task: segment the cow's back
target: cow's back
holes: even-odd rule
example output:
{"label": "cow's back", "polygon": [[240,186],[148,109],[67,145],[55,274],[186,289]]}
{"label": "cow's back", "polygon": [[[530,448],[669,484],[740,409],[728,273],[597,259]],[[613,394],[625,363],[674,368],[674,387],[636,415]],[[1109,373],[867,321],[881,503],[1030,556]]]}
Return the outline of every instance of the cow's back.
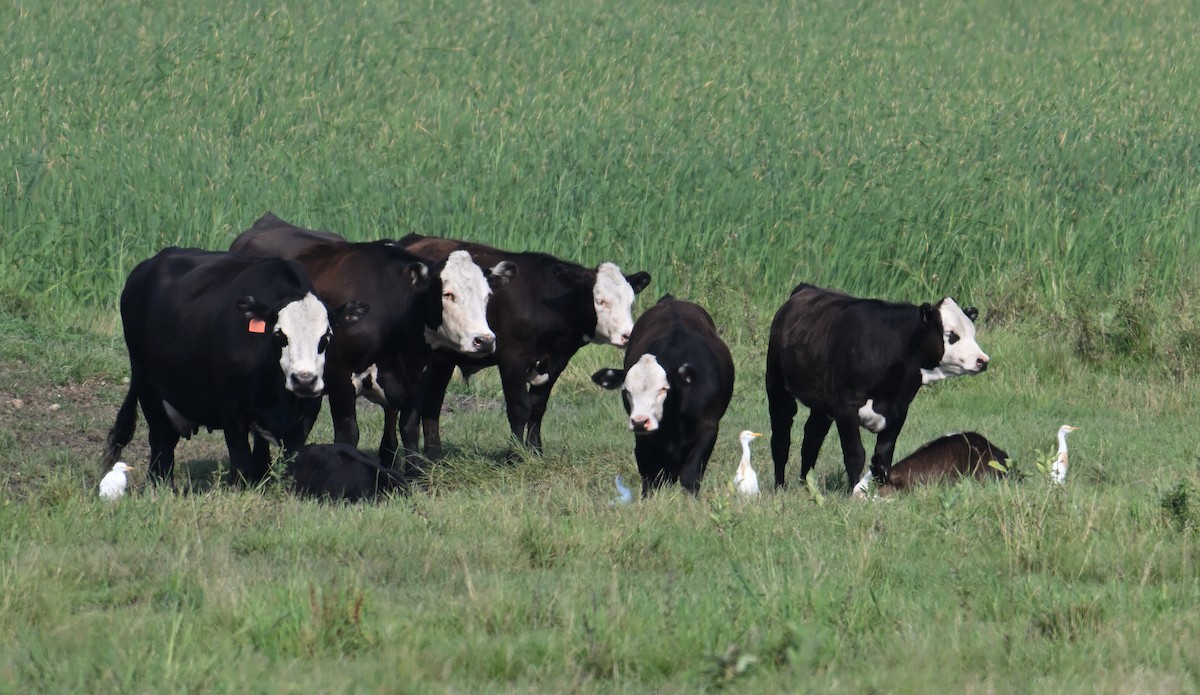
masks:
{"label": "cow's back", "polygon": [[348,243],[346,239],[332,232],[305,229],[292,224],[268,212],[235,239],[229,250],[233,253],[264,257],[299,258],[314,247],[321,245]]}
{"label": "cow's back", "polygon": [[[976,432],[964,432],[947,435],[926,443],[894,465],[888,475],[890,485],[897,489],[939,482],[952,482],[962,477],[986,479],[1004,476],[1003,467],[1009,457],[1007,453]],[[1001,464],[1000,470],[988,464],[993,460]]]}

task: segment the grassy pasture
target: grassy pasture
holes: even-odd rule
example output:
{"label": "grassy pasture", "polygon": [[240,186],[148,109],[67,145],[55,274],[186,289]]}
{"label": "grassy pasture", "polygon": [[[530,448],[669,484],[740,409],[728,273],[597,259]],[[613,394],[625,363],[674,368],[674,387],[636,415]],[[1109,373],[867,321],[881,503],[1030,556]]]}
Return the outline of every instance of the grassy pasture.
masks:
{"label": "grassy pasture", "polygon": [[[734,688],[754,692],[1113,692],[1185,693],[1200,689],[1196,526],[1200,468],[1191,427],[1199,404],[1190,383],[1200,351],[1196,303],[1200,18],[1179,3],[731,3],[294,3],[260,7],[225,1],[117,2],[6,3],[0,13],[0,547],[0,692],[628,692]],[[179,458],[195,495],[138,494],[113,507],[95,499],[96,461],[128,372],[114,304],[131,265],[169,243],[221,248],[267,209],[295,222],[364,239],[414,232],[460,236],[655,274],[639,310],[666,290],[709,306],[736,354],[739,384],[701,500],[668,495],[629,508],[609,509],[612,475],[637,478],[617,399],[591,386],[587,375],[620,359],[614,350],[586,347],[554,392],[543,458],[501,468],[505,427],[494,373],[453,389],[456,411],[443,420],[450,456],[411,497],[360,509],[297,502],[274,484],[247,493],[210,484],[225,453],[217,434],[182,445]],[[1075,424],[1070,485],[1051,491],[1038,480],[927,491],[890,503],[864,505],[841,499],[840,451],[828,443],[817,470],[822,504],[799,486],[745,505],[725,494],[737,457],[736,430],[767,425],[761,378],[768,317],[800,279],[891,298],[931,300],[949,293],[983,310],[980,341],[995,361],[986,376],[941,384],[918,397],[900,452],[949,430],[979,429],[1034,473],[1060,423]],[[364,404],[364,446],[379,438],[378,410]],[[760,477],[771,480],[766,445],[754,449]],[[144,425],[129,455],[144,468]]]}

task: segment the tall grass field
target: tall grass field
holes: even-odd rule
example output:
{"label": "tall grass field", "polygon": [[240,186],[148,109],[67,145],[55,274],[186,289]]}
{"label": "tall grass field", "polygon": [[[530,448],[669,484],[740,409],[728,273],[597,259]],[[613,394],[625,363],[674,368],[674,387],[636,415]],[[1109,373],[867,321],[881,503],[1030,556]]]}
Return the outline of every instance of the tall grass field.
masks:
{"label": "tall grass field", "polygon": [[[1200,16],[1183,2],[597,2],[440,2],[10,2],[0,5],[0,621],[0,693],[494,692],[1189,693],[1200,692],[1200,467],[1195,428],[1200,353]],[[113,505],[97,499],[98,462],[129,373],[116,303],[130,268],[167,245],[223,249],[265,211],[360,241],[423,232],[652,272],[635,315],[666,291],[708,307],[736,357],[736,392],[698,500],[673,490],[632,506],[610,506],[615,474],[638,483],[620,399],[593,386],[588,375],[622,360],[615,348],[584,347],[557,385],[545,423],[546,453],[503,465],[508,433],[495,372],[452,386],[443,425],[448,454],[409,495],[362,507],[298,501],[280,479],[246,491],[221,484],[226,449],[216,432],[181,444],[175,494],[145,484],[144,422],[130,447],[134,493]],[[762,378],[770,317],[800,280],[893,300],[934,301],[948,295],[980,309],[978,341],[993,359],[985,375],[940,383],[918,394],[897,449],[902,454],[947,431],[979,430],[1012,455],[1018,474],[998,484],[929,488],[885,502],[848,500],[840,450],[832,437],[806,489],[792,460],[789,487],[748,502],[730,494],[739,430],[768,428]],[[1068,485],[1050,488],[1044,472],[1059,424],[1074,424]],[[380,438],[380,410],[361,403],[365,449]],[[752,450],[765,488],[773,481],[767,445]],[[324,413],[312,440],[329,441],[332,430]]]}

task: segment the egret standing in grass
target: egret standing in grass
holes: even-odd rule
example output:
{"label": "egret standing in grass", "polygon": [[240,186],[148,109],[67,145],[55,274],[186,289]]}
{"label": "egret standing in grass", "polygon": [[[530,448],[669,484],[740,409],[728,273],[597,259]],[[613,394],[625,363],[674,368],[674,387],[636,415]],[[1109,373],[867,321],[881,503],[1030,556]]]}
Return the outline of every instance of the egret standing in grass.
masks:
{"label": "egret standing in grass", "polygon": [[1064,425],[1059,428],[1057,435],[1058,447],[1057,457],[1051,467],[1050,475],[1052,483],[1059,485],[1064,484],[1068,469],[1068,449],[1066,439],[1068,433],[1075,431],[1080,428],[1068,425]]}
{"label": "egret standing in grass", "polygon": [[117,461],[110,471],[104,476],[99,485],[99,496],[108,500],[117,500],[125,494],[128,483],[127,472],[132,471],[133,467],[123,462]]}
{"label": "egret standing in grass", "polygon": [[744,496],[758,496],[760,492],[757,475],[750,463],[750,442],[762,434],[748,430],[744,430],[740,433],[739,438],[742,448],[742,457],[734,478],[734,485],[737,492]]}

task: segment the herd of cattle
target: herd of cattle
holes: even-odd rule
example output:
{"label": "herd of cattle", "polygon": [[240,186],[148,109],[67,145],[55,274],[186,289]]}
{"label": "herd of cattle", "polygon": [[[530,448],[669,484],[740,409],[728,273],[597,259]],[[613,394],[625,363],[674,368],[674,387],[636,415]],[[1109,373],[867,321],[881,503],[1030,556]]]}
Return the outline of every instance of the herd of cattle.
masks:
{"label": "herd of cattle", "polygon": [[[129,389],[108,436],[103,466],[112,467],[134,434],[139,404],[148,428],[151,479],[172,481],[175,446],[202,428],[223,430],[228,449],[231,481],[259,482],[269,471],[272,445],[280,445],[301,493],[350,499],[404,484],[416,475],[421,436],[428,459],[442,456],[438,416],[455,366],[468,375],[489,366],[498,367],[512,437],[537,453],[542,447],[541,427],[551,390],[574,354],[588,342],[625,348],[623,368],[600,370],[591,378],[604,388],[621,390],[644,494],[675,481],[692,494],[698,491],[735,383],[733,359],[710,315],[701,306],[665,295],[634,323],[631,305],[652,279],[646,271],[625,275],[610,261],[591,269],[544,253],[505,251],[471,242],[411,235],[396,241],[351,242],[333,233],[298,228],[268,213],[235,239],[228,252],[168,248],[132,269],[119,302],[131,370]],[[765,376],[776,486],[783,486],[798,401],[810,409],[801,446],[801,479],[807,478],[829,429],[836,423],[850,487],[863,478],[866,460],[859,427],[878,435],[867,475],[889,485],[894,447],[911,403],[923,383],[986,370],[989,358],[975,342],[975,308],[961,309],[951,297],[918,306],[867,299],[801,283],[778,311],[771,326]],[[385,412],[379,464],[358,451],[357,398],[379,403]],[[336,444],[304,446],[326,394],[329,400]],[[977,464],[957,471],[969,475],[987,466],[982,455]]]}

